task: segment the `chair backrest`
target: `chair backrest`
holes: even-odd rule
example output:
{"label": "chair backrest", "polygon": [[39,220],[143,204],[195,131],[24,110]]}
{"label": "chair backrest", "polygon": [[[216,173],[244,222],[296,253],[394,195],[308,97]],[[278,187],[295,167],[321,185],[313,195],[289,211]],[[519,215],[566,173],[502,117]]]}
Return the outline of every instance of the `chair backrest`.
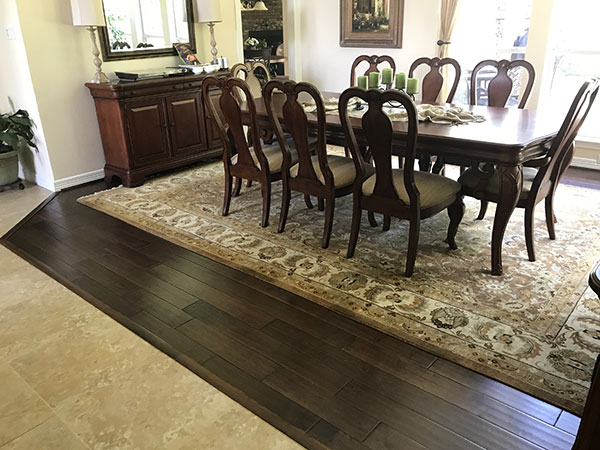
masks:
{"label": "chair backrest", "polygon": [[364,75],[374,72],[380,72],[378,66],[382,63],[387,62],[392,69],[395,75],[396,70],[396,66],[394,61],[392,57],[387,55],[383,55],[379,56],[375,55],[367,56],[369,55],[361,55],[355,59],[351,67],[350,84],[351,87],[356,85],[356,70],[359,65],[363,62],[369,63],[369,67],[364,73]]}
{"label": "chair backrest", "polygon": [[[262,61],[247,61],[244,63],[239,63],[234,65],[231,69],[231,73],[232,77],[239,78],[241,79],[240,74],[244,72],[244,80],[248,86],[252,95],[256,98],[262,97],[263,86],[271,79],[267,66]],[[257,71],[265,73],[260,77],[265,78],[266,82],[261,82],[260,78],[255,75]]]}
{"label": "chair backrest", "polygon": [[460,81],[461,73],[461,69],[459,64],[455,59],[449,58],[445,58],[441,59],[437,57],[432,58],[422,57],[413,62],[409,70],[409,77],[413,77],[415,71],[420,65],[425,64],[431,68],[422,81],[422,87],[421,94],[423,102],[436,102],[443,85],[444,79],[440,71],[443,66],[450,65],[454,67],[455,73],[455,78],[445,103],[451,103],[453,99]]}
{"label": "chair backrest", "polygon": [[[269,168],[268,162],[262,150],[254,100],[253,96],[248,85],[241,79],[233,77],[225,77],[207,76],[202,85],[203,96],[211,118],[216,124],[224,147],[223,156],[224,165],[231,167],[231,159],[236,153],[238,157],[235,166],[259,170],[252,157],[250,147],[252,147],[262,168]],[[243,122],[241,104],[237,94],[238,89],[245,95],[249,118],[249,124]],[[221,92],[219,99],[219,109],[214,102],[214,96],[210,96],[209,89],[215,85]],[[249,127],[251,143],[246,138],[245,125]]]}
{"label": "chair backrest", "polygon": [[319,182],[311,160],[311,151],[309,147],[308,119],[305,110],[297,97],[302,93],[308,94],[316,104],[316,113],[318,122],[317,137],[317,154],[320,168],[327,185],[333,186],[333,175],[328,165],[326,145],[326,113],[323,100],[320,92],[314,85],[305,82],[297,83],[293,81],[283,82],[274,80],[265,85],[264,98],[267,111],[271,121],[274,125],[277,137],[281,148],[284,153],[284,158],[282,169],[286,175],[291,162],[290,151],[288,147],[278,115],[278,108],[274,106],[273,94],[276,89],[284,93],[286,97],[281,109],[287,128],[293,139],[298,156],[299,165],[297,178],[309,179]]}
{"label": "chair backrest", "polygon": [[504,60],[484,60],[476,65],[471,75],[470,90],[470,102],[473,106],[477,104],[477,89],[478,91],[477,77],[480,71],[485,67],[493,67],[497,69],[497,74],[489,81],[487,88],[488,106],[499,107],[505,107],[512,91],[513,81],[509,75],[509,70],[518,67],[524,68],[528,73],[528,79],[525,89],[521,95],[521,99],[517,108],[524,108],[530,95],[535,79],[535,70],[532,64],[524,60],[516,60],[512,61]]}
{"label": "chair backrest", "polygon": [[360,190],[364,175],[364,160],[359,148],[356,138],[348,113],[348,103],[351,98],[356,97],[368,102],[368,110],[361,119],[362,128],[366,142],[373,157],[376,171],[376,181],[372,196],[377,196],[384,200],[399,200],[398,194],[393,184],[393,175],[391,162],[392,150],[393,125],[390,119],[382,109],[385,104],[391,101],[396,101],[404,107],[408,116],[404,168],[404,182],[410,201],[410,208],[420,209],[419,193],[414,180],[414,165],[416,154],[416,146],[418,131],[418,119],[416,107],[414,103],[407,94],[398,90],[388,90],[382,92],[376,89],[367,90],[356,88],[349,88],[341,94],[339,101],[339,115],[354,161],[357,175],[354,187],[355,191]]}
{"label": "chair backrest", "polygon": [[557,182],[565,168],[563,163],[572,150],[571,148],[579,130],[586,118],[597,96],[600,84],[598,78],[584,83],[578,92],[557,135],[553,140],[548,155],[550,159],[548,164],[540,168],[532,186],[532,191],[536,192],[540,186],[549,181],[553,182]]}

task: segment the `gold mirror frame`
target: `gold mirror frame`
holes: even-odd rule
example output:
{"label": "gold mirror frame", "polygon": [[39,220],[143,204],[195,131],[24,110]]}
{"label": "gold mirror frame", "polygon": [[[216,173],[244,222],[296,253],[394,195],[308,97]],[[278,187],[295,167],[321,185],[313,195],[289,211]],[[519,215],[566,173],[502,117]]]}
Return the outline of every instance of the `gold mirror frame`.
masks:
{"label": "gold mirror frame", "polygon": [[389,48],[402,48],[403,21],[404,11],[404,0],[386,0],[390,2],[389,28],[387,32],[353,32],[352,24],[353,0],[341,0],[340,5],[341,14],[340,21],[340,47],[347,47]]}
{"label": "gold mirror frame", "polygon": [[[136,59],[160,57],[177,55],[176,51],[173,47],[169,48],[162,48],[138,50],[134,50],[123,52],[118,52],[113,50],[110,45],[110,41],[107,26],[98,27],[98,31],[103,61],[110,61]],[[186,0],[186,8],[188,20],[188,26],[189,44],[191,51],[196,52],[195,26],[192,0]]]}

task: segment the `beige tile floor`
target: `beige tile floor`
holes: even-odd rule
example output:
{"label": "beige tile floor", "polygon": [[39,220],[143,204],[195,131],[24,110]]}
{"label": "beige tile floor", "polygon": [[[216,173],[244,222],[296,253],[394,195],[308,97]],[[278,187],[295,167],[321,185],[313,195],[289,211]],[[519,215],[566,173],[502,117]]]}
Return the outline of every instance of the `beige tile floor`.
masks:
{"label": "beige tile floor", "polygon": [[[0,450],[17,449],[74,449],[300,449],[298,444],[244,408],[55,281],[6,249],[0,246],[0,388]],[[0,193],[0,235],[6,232],[50,193],[32,185],[24,190]]]}

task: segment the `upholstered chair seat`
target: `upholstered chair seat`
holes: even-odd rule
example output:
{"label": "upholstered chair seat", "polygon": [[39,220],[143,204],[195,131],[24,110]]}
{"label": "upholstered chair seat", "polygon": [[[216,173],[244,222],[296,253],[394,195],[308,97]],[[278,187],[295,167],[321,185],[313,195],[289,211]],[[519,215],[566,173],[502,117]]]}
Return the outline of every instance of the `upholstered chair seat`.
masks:
{"label": "upholstered chair seat", "polygon": [[[451,179],[438,175],[425,172],[414,172],[415,183],[420,195],[420,206],[423,211],[439,204],[445,204],[451,199],[456,199],[461,189],[461,184]],[[392,172],[394,187],[401,201],[408,205],[410,204],[409,196],[404,183],[404,174],[402,169],[393,169]],[[363,183],[362,190],[363,195],[369,196],[373,193],[376,182],[376,175],[372,175]]]}
{"label": "upholstered chair seat", "polygon": [[[458,182],[467,189],[471,191],[476,191],[481,182],[480,175],[472,168],[467,170],[459,177]],[[523,184],[521,196],[521,199],[527,199],[530,192],[531,192],[534,180],[538,173],[539,168],[527,167],[523,167]],[[486,196],[497,197],[500,195],[500,176],[497,170],[485,183],[482,188],[482,192],[485,192]],[[548,189],[551,187],[548,183]]]}
{"label": "upholstered chair seat", "polygon": [[[333,176],[334,183],[334,187],[337,188],[348,186],[354,183],[356,172],[354,162],[350,158],[334,155],[328,155],[327,158],[328,164]],[[311,157],[312,165],[318,180],[325,185],[325,180],[320,167],[317,155]],[[290,176],[293,178],[297,177],[299,167],[299,163],[290,168]],[[370,165],[365,165],[365,172],[369,175],[375,173],[374,167]]]}
{"label": "upholstered chair seat", "polygon": [[[281,171],[283,160],[283,152],[278,144],[274,144],[262,147],[262,150],[269,164],[269,170],[274,173]],[[298,159],[296,149],[290,144],[290,154],[293,163],[296,163]],[[253,160],[260,169],[260,163],[253,148],[250,148],[250,152]],[[236,153],[231,159],[232,164],[237,164],[238,156]],[[292,142],[291,138],[287,142]]]}

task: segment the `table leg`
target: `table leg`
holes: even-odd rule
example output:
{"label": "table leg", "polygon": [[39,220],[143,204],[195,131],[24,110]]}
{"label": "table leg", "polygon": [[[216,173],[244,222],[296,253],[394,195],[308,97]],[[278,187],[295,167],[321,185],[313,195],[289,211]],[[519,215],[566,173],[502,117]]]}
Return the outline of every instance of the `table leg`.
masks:
{"label": "table leg", "polygon": [[504,234],[509,220],[515,208],[522,191],[523,178],[521,165],[515,166],[498,166],[500,178],[500,196],[495,215],[492,236],[492,256],[491,260],[492,270],[492,275],[502,275],[502,246]]}

